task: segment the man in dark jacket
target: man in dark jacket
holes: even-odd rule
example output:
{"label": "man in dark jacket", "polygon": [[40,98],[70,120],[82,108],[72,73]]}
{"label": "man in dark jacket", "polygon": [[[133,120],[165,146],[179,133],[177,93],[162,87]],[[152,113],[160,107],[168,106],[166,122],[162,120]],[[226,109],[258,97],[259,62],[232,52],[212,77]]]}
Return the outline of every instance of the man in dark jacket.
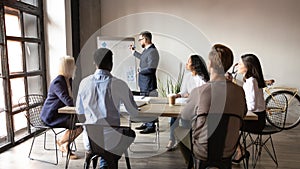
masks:
{"label": "man in dark jacket", "polygon": [[[139,71],[138,78],[138,82],[140,90],[140,94],[144,96],[158,96],[157,90],[157,87],[156,72],[159,61],[159,55],[158,51],[155,46],[152,42],[152,35],[149,31],[145,31],[140,33],[138,42],[139,41],[141,45],[144,49],[142,53],[137,52],[134,47],[131,47],[133,54],[136,58],[140,59]],[[140,133],[144,134],[151,133],[155,132],[155,121],[151,121],[153,122],[147,122],[136,128],[142,130]]]}

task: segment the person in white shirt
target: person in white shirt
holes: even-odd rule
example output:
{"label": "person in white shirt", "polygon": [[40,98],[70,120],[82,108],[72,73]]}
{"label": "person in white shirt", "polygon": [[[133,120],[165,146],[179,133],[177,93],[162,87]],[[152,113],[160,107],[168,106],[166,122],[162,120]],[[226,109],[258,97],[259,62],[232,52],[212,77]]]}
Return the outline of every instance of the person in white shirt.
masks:
{"label": "person in white shirt", "polygon": [[[176,93],[176,98],[181,98],[179,97],[187,98],[192,90],[197,87],[199,87],[206,83],[209,79],[209,75],[207,70],[205,61],[204,60],[201,56],[197,55],[191,55],[188,60],[186,64],[186,69],[191,72],[190,73],[185,75],[181,89],[181,90],[177,95]],[[173,150],[174,148],[175,142],[174,129],[178,127],[179,125],[179,118],[173,117],[172,117],[170,121],[170,133],[169,142],[167,146],[166,147],[168,151]],[[189,126],[184,126],[184,125],[188,124],[183,120],[181,120],[183,126],[189,128],[187,127]]]}
{"label": "person in white shirt", "polygon": [[[263,75],[261,65],[259,59],[253,54],[246,54],[242,55],[238,65],[238,73],[243,74],[243,78],[244,82],[243,87],[245,94],[247,106],[248,111],[250,111],[254,113],[258,116],[258,120],[248,120],[244,121],[244,126],[243,130],[247,132],[254,133],[258,133],[262,131],[265,126],[266,116],[265,106],[265,102],[263,94],[263,88],[266,87],[265,81]],[[241,153],[241,148],[239,147],[233,160],[231,161],[238,163],[250,153]]]}
{"label": "person in white shirt", "polygon": [[[97,124],[113,126],[120,126],[121,122],[120,119],[121,115],[120,108],[121,103],[123,103],[129,115],[134,117],[138,115],[138,108],[135,102],[131,91],[125,82],[115,77],[110,73],[113,66],[113,54],[111,50],[104,48],[100,48],[95,51],[94,56],[94,62],[97,68],[93,74],[86,77],[80,82],[80,84],[76,102],[76,110],[80,122],[90,124]],[[105,149],[115,155],[113,160],[117,163],[123,153],[135,139],[135,132],[132,130],[129,135],[124,135],[112,128],[104,128],[104,141]],[[84,145],[87,151],[86,155],[90,155],[90,147],[86,132],[85,130],[83,139]],[[111,162],[110,160],[105,160],[101,157],[100,162],[100,169],[106,169]],[[99,131],[93,131],[96,136]]]}

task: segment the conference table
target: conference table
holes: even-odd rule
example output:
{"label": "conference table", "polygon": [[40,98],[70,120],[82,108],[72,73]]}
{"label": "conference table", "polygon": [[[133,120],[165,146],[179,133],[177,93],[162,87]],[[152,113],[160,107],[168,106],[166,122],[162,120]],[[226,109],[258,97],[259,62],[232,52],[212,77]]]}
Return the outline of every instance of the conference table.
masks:
{"label": "conference table", "polygon": [[[180,113],[183,109],[185,105],[185,99],[176,99],[175,105],[169,106],[167,98],[151,97],[145,97],[147,98],[139,97],[135,97],[136,102],[139,107],[139,116],[150,117],[179,117]],[[61,108],[57,111],[60,113],[69,114],[76,114],[76,112],[75,107],[71,107],[67,106],[65,107]],[[245,115],[244,120],[256,120],[258,119],[257,115],[251,112],[247,112],[246,117]],[[126,108],[122,105],[120,109],[121,112],[126,112]]]}
{"label": "conference table", "polygon": [[[186,99],[181,99],[183,98],[176,99],[175,105],[169,105],[168,103],[168,99],[166,98],[155,97],[151,97],[135,96],[134,99],[139,107],[139,117],[146,117],[144,118],[150,117],[154,118],[155,117],[180,117],[180,113],[183,109],[186,103]],[[62,108],[58,109],[58,113],[68,114],[72,114],[72,119],[75,120],[76,118],[76,111],[75,107],[71,107],[67,106]],[[246,116],[244,116],[244,120],[256,120],[258,119],[257,115],[251,112],[247,112]],[[65,168],[67,169],[68,168],[69,160],[69,153],[66,158],[66,163]],[[126,112],[124,105],[121,105],[120,110],[120,112]]]}

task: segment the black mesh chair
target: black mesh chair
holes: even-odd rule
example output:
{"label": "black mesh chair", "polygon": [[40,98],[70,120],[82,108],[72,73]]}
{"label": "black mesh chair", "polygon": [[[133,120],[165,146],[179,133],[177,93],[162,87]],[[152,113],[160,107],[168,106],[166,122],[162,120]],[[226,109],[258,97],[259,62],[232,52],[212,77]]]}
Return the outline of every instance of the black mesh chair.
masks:
{"label": "black mesh chair", "polygon": [[[84,164],[84,169],[89,169],[91,161],[92,163],[93,161],[93,169],[97,168],[97,162],[99,157],[101,157],[105,159],[108,164],[108,168],[111,169],[118,169],[118,162],[122,155],[124,153],[125,157],[127,169],[131,169],[130,162],[127,149],[132,142],[134,141],[135,137],[135,133],[130,127],[122,126],[111,126],[96,124],[78,124],[84,126],[88,136],[89,144],[91,149],[90,151],[86,156]],[[113,134],[115,134],[117,139],[120,138],[120,140],[118,144],[114,148],[110,150],[106,150],[105,145],[104,136],[105,138],[104,132],[104,128],[107,128],[112,129]],[[114,141],[113,139],[112,142]]]}
{"label": "black mesh chair", "polygon": [[239,144],[239,140],[240,136],[239,131],[243,125],[243,118],[235,114],[215,114],[212,113],[208,114],[201,114],[192,120],[197,120],[197,118],[205,116],[206,121],[204,125],[207,125],[207,138],[208,136],[207,145],[207,159],[205,160],[197,159],[193,152],[192,129],[190,135],[191,144],[191,148],[193,156],[193,160],[190,160],[188,168],[192,168],[192,161],[194,164],[194,169],[206,169],[210,168],[225,169],[231,169],[231,161],[234,151],[230,155],[224,156],[224,149],[228,149],[225,146],[226,139],[231,138],[234,142],[234,147],[229,147],[235,150],[237,145]]}
{"label": "black mesh chair", "polygon": [[[40,118],[40,113],[44,102],[44,98],[43,95],[35,94],[31,94],[21,97],[18,102],[19,106],[19,107],[22,111],[26,111],[26,117],[28,122],[33,129],[40,130],[34,132],[34,136],[31,145],[28,157],[32,160],[36,160],[40,161],[57,165],[58,163],[58,151],[56,143],[57,135],[63,132],[64,130],[57,132],[52,128],[48,126],[46,126],[42,120]],[[55,150],[55,162],[51,162],[39,159],[31,158],[31,154],[35,140],[35,138],[43,133],[44,135],[44,141],[43,146],[44,150]],[[46,147],[46,142],[47,136],[46,132],[48,131],[51,130],[54,134],[54,141],[55,149],[51,149]]]}
{"label": "black mesh chair", "polygon": [[[253,168],[255,168],[258,160],[260,158],[263,147],[267,153],[278,167],[278,162],[273,142],[272,137],[272,135],[280,132],[285,128],[285,124],[287,115],[287,111],[288,101],[285,95],[283,94],[281,95],[275,95],[272,99],[270,96],[270,100],[267,100],[266,103],[267,120],[266,124],[264,128],[261,132],[257,133],[254,133],[248,132],[248,135],[250,139],[251,143],[246,147],[252,146],[252,160]],[[267,145],[268,142],[270,142],[271,147],[271,151],[270,149]],[[263,136],[267,136],[264,139]]]}

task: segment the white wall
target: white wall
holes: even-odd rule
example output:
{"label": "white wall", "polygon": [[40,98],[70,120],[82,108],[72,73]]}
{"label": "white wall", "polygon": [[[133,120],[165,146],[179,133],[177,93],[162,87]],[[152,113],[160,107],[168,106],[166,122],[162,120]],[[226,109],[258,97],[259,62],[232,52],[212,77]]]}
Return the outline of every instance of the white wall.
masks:
{"label": "white wall", "polygon": [[[161,53],[169,61],[159,64],[168,70],[169,68],[162,64],[168,63],[169,67],[176,66],[178,59],[184,63],[188,57],[189,53],[194,52],[201,54],[207,60],[207,54],[209,49],[212,44],[219,43],[225,44],[231,48],[235,55],[235,62],[237,62],[241,54],[248,53],[255,53],[260,59],[266,79],[273,78],[276,80],[276,85],[282,85],[300,88],[300,68],[299,70],[300,58],[298,55],[298,47],[300,40],[300,1],[296,0],[253,0],[249,1],[233,0],[191,0],[187,1],[181,0],[153,0],[149,1],[143,0],[101,0],[101,13],[102,35],[119,36],[136,36],[141,30],[151,30],[154,34],[154,41]],[[170,73],[176,75],[171,69]]]}
{"label": "white wall", "polygon": [[70,4],[70,0],[58,0],[60,1],[52,0],[44,0],[44,15],[45,37],[46,59],[48,77],[48,85],[57,75],[57,71],[58,71],[57,67],[59,58],[65,55],[72,55],[72,38],[71,25]]}

